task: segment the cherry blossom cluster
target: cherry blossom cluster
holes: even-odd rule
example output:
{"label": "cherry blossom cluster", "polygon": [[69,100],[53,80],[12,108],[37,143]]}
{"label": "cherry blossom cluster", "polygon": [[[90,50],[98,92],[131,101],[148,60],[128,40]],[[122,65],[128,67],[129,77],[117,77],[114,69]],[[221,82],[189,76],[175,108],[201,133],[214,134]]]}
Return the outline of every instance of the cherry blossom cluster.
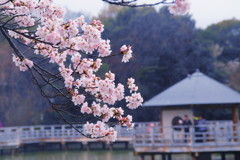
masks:
{"label": "cherry blossom cluster", "polygon": [[28,66],[30,68],[32,68],[33,64],[33,62],[32,61],[28,59],[20,60],[20,58],[16,56],[15,57],[14,53],[12,59],[16,66],[18,66],[20,69],[20,71],[24,71],[28,70]]}
{"label": "cherry blossom cluster", "polygon": [[[135,109],[142,105],[143,99],[138,91],[138,87],[133,78],[129,78],[127,82],[127,87],[120,83],[115,83],[115,74],[109,71],[102,77],[96,75],[102,65],[102,58],[111,56],[112,52],[109,40],[102,39],[101,35],[104,30],[104,25],[98,20],[94,20],[88,25],[83,16],[77,18],[64,21],[65,10],[61,7],[54,5],[52,0],[0,0],[1,14],[9,18],[1,27],[1,29],[7,31],[9,36],[20,41],[26,45],[33,47],[35,56],[40,56],[48,60],[49,64],[54,64],[58,69],[60,77],[62,83],[62,87],[67,91],[66,97],[74,104],[74,106],[79,108],[79,113],[93,116],[99,120],[95,123],[91,123],[87,122],[84,127],[84,132],[88,137],[95,138],[102,138],[108,141],[116,141],[117,134],[114,128],[109,128],[106,124],[112,119],[117,120],[120,125],[125,126],[129,128],[133,128],[132,117],[131,115],[124,116],[124,110],[120,107],[113,106],[119,101],[125,101],[128,108]],[[38,64],[38,61],[34,62],[19,53],[13,56],[13,62],[23,71],[33,68]],[[176,0],[176,3],[170,7],[170,12],[177,15],[185,13],[189,7],[189,3],[185,0]],[[132,57],[132,47],[129,45],[124,45],[120,48],[119,55],[122,55],[122,62],[127,63]]]}
{"label": "cherry blossom cluster", "polygon": [[128,81],[128,83],[127,83],[129,90],[130,88],[130,93],[132,93],[131,96],[127,96],[126,98],[126,102],[128,102],[127,107],[131,108],[129,109],[134,109],[138,108],[138,106],[142,104],[143,100],[143,98],[142,98],[140,93],[137,93],[138,89],[138,87],[135,83],[135,80],[133,78],[129,78]]}
{"label": "cherry blossom cluster", "polygon": [[174,15],[184,15],[189,11],[190,7],[190,2],[189,4],[188,0],[177,0],[174,2],[176,3],[170,6],[169,7],[169,12]]}
{"label": "cherry blossom cluster", "polygon": [[123,57],[122,62],[126,62],[124,63],[129,62],[129,59],[132,58],[132,53],[131,46],[129,46],[123,45],[120,50],[121,50],[121,54],[123,54]]}
{"label": "cherry blossom cluster", "polygon": [[[138,88],[134,83],[134,79],[129,80],[128,87],[124,87],[121,83],[116,84],[115,79],[115,74],[110,71],[106,73],[104,77],[100,77],[96,75],[102,65],[102,57],[108,57],[112,53],[110,44],[110,40],[105,40],[100,37],[104,29],[103,24],[98,20],[94,20],[88,25],[83,16],[72,20],[64,21],[64,9],[60,7],[53,5],[52,0],[43,0],[39,1],[31,0],[15,0],[13,1],[1,0],[2,7],[6,9],[2,11],[6,15],[12,17],[17,24],[17,28],[7,28],[8,35],[16,39],[20,39],[24,44],[33,46],[34,52],[37,56],[41,56],[48,60],[48,62],[57,66],[63,85],[68,93],[68,97],[76,107],[79,107],[79,112],[82,114],[92,115],[100,120],[96,123],[86,123],[84,128],[86,136],[93,138],[103,138],[108,141],[115,141],[117,136],[116,131],[112,128],[107,127],[106,123],[111,119],[116,119],[120,125],[133,128],[132,119],[130,115],[124,116],[124,112],[121,107],[117,108],[114,106],[117,101],[125,100],[127,104],[126,106],[132,109],[136,108],[142,104],[143,100],[139,93],[137,93]],[[33,67],[33,61],[26,58],[23,60],[13,54],[13,60],[22,72]],[[132,55],[132,51],[131,46],[123,45],[118,54],[123,56],[122,62],[128,62]],[[95,99],[95,101],[89,101],[89,99]],[[126,97],[126,92],[128,93]]]}
{"label": "cherry blossom cluster", "polygon": [[117,132],[113,129],[115,128],[109,127],[111,128],[106,128],[106,127],[105,123],[104,123],[100,121],[99,120],[96,124],[92,123],[88,123],[88,121],[84,127],[85,131],[87,134],[88,135],[92,138],[99,138],[99,137],[108,142],[112,142],[116,140],[117,136]]}

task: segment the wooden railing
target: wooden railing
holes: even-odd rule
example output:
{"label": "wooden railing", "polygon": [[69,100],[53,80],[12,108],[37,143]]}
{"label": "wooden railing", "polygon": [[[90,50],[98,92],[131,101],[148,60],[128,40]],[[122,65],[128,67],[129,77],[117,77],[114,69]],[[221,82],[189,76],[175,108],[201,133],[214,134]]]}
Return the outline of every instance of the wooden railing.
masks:
{"label": "wooden railing", "polygon": [[[200,126],[192,126],[162,127],[158,122],[146,123],[136,123],[134,130],[128,130],[124,127],[116,126],[115,127],[118,132],[118,141],[128,141],[133,143],[135,147],[147,147],[170,146],[202,146],[200,145],[209,146],[240,145],[240,125],[234,125],[228,121],[223,123],[217,122],[210,122],[206,125]],[[8,127],[0,128],[0,149],[7,146],[12,147],[17,147],[23,144],[29,143],[52,142],[83,142],[94,141],[85,138],[74,129],[67,125],[47,125],[45,126],[32,126],[12,127]],[[77,128],[81,130],[83,129],[83,125],[76,125]],[[206,128],[206,131],[200,131],[199,127]],[[184,128],[189,128],[189,132],[184,132]]]}
{"label": "wooden railing", "polygon": [[[30,126],[10,127],[6,127],[0,128],[0,149],[7,146],[12,147],[17,147],[22,144],[25,143],[36,143],[44,141],[46,142],[53,141],[66,141],[66,142],[79,140],[80,141],[85,141],[89,140],[85,138],[74,129],[72,128],[68,125],[42,125],[40,126]],[[117,129],[118,135],[118,141],[130,141],[132,142],[134,134],[134,130],[129,130],[126,128],[119,126],[115,126],[116,131]],[[136,128],[141,127],[145,127],[149,125],[149,123],[136,123]],[[75,125],[75,127],[79,129],[79,130],[83,130],[83,125]],[[157,126],[159,125],[158,122],[151,122]],[[90,140],[88,141],[94,141],[92,140],[88,139]]]}
{"label": "wooden railing", "polygon": [[[25,143],[30,143],[49,142],[55,142],[60,141],[69,142],[78,140],[79,141],[87,141],[88,139],[81,135],[80,133],[79,133],[68,125],[48,125],[44,126],[32,126],[10,127],[6,127],[0,128],[0,150],[2,146],[3,147],[17,147],[22,144]],[[126,140],[131,141],[134,133],[134,130],[127,130],[127,128],[122,127],[118,126],[114,126],[118,132],[118,140],[122,140],[122,139]],[[83,130],[83,125],[76,125],[75,127],[79,129],[79,130]],[[88,140],[90,141],[94,141],[90,139]],[[97,141],[99,140],[94,140]]]}
{"label": "wooden railing", "polygon": [[[146,147],[153,146],[151,147],[166,146],[219,146],[240,145],[240,125],[233,125],[232,123],[218,124],[214,123],[210,123],[206,125],[190,126],[183,126],[183,125],[175,127],[165,127],[150,125],[146,127],[140,127],[135,129],[134,145],[140,147]],[[189,132],[183,131],[188,127]]]}

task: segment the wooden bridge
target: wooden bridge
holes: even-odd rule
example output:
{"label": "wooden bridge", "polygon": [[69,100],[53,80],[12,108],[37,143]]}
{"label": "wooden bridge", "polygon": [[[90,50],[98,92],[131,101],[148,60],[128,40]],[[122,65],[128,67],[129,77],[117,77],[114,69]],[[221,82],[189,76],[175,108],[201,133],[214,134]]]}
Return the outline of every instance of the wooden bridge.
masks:
{"label": "wooden bridge", "polygon": [[[89,139],[83,136],[74,129],[72,128],[68,125],[47,125],[43,126],[30,126],[12,127],[8,127],[0,128],[0,150],[7,149],[12,149],[16,148],[16,149],[27,144],[48,143],[60,143],[64,145],[68,143],[76,143],[87,144],[93,142],[99,142],[99,140],[97,139]],[[115,126],[116,130],[117,130],[118,134],[117,142],[123,142],[132,143],[132,139],[134,131],[132,130],[128,130],[125,128],[119,126]],[[79,130],[83,130],[83,125],[75,125],[75,127],[79,129]]]}
{"label": "wooden bridge", "polygon": [[[67,144],[76,143],[80,144],[80,147],[77,149],[89,149],[90,145],[94,146],[94,143],[100,143],[100,147],[97,149],[106,149],[106,144],[98,139],[90,139],[85,137],[80,134],[74,129],[67,125],[40,125],[38,126],[30,126],[10,127],[6,127],[0,128],[0,151],[5,150],[22,148],[27,145],[35,144],[42,145],[52,143],[58,143],[59,148],[65,148]],[[115,143],[108,145],[109,150],[117,144],[122,143],[122,148],[127,148],[133,146],[133,139],[135,130],[128,130],[127,128],[119,126],[114,126],[118,133],[117,141]],[[144,127],[148,125],[148,123],[137,123],[136,126],[139,127]],[[82,131],[83,125],[75,125],[75,127]],[[158,123],[153,123],[156,124]]]}
{"label": "wooden bridge", "polygon": [[[154,160],[154,155],[159,154],[165,155],[166,154],[190,153],[193,155],[197,155],[201,153],[222,153],[226,152],[235,154],[235,158],[236,160],[240,160],[239,154],[237,154],[240,150],[240,125],[233,125],[231,121],[220,122],[219,120],[214,122],[208,122],[208,124],[203,126],[185,126],[163,127],[158,123],[136,123],[136,127],[131,131],[119,126],[115,126],[118,133],[117,143],[121,143],[129,145],[133,145],[134,151],[137,155],[141,155],[143,157],[146,155],[150,155]],[[88,139],[82,136],[68,125],[48,125],[44,126],[33,126],[11,127],[0,128],[0,150],[11,149],[17,149],[29,144],[38,144],[57,143],[64,147],[70,143],[77,143],[87,146],[90,144],[95,142],[102,143],[100,149],[105,147],[105,144],[95,139]],[[207,131],[203,132],[197,131],[196,127],[205,127]],[[191,128],[189,132],[184,132],[185,127]],[[77,128],[82,129],[83,125],[76,125]],[[208,160],[206,157],[204,160]]]}

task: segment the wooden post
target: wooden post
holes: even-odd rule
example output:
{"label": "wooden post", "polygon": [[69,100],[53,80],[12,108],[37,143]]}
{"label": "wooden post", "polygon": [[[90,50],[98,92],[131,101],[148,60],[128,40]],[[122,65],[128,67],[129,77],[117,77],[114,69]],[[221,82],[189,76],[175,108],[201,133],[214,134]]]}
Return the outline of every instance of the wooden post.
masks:
{"label": "wooden post", "polygon": [[168,157],[167,160],[172,160],[172,158],[171,153],[168,153],[167,156]]}
{"label": "wooden post", "polygon": [[129,143],[127,142],[125,142],[125,148],[127,151]]}
{"label": "wooden post", "polygon": [[87,141],[86,146],[86,150],[89,151],[90,149],[90,145]]}
{"label": "wooden post", "polygon": [[235,137],[239,136],[237,134],[238,130],[237,127],[239,120],[238,109],[238,105],[234,105],[232,108],[233,122],[234,127],[233,125],[234,139],[234,141],[238,141],[237,137],[236,139]]}
{"label": "wooden post", "polygon": [[113,149],[113,143],[110,143],[109,146],[109,150],[112,151]]}
{"label": "wooden post", "polygon": [[155,158],[154,154],[151,154],[151,160],[155,160]]}
{"label": "wooden post", "polygon": [[80,144],[80,149],[83,150],[84,148],[84,146],[82,142]]}
{"label": "wooden post", "polygon": [[191,154],[192,158],[192,160],[198,160],[198,158],[199,154],[196,152]]}
{"label": "wooden post", "polygon": [[226,152],[222,152],[221,155],[221,160],[226,160],[225,153]]}
{"label": "wooden post", "polygon": [[234,124],[238,124],[239,120],[238,109],[238,105],[234,105],[232,108],[233,116],[233,122]]}
{"label": "wooden post", "polygon": [[164,152],[162,155],[162,160],[166,160],[166,154]]}
{"label": "wooden post", "polygon": [[23,146],[23,152],[26,152],[26,145],[25,144],[21,145]]}
{"label": "wooden post", "polygon": [[163,120],[162,111],[160,108],[160,134],[161,136],[159,137],[164,138],[163,133],[163,122],[162,118]]}
{"label": "wooden post", "polygon": [[67,149],[66,144],[63,140],[60,144],[60,150],[66,150]]}
{"label": "wooden post", "polygon": [[104,151],[106,147],[105,146],[105,142],[102,142],[102,148]]}
{"label": "wooden post", "polygon": [[11,149],[11,155],[15,155],[16,154],[16,150],[15,149]]}

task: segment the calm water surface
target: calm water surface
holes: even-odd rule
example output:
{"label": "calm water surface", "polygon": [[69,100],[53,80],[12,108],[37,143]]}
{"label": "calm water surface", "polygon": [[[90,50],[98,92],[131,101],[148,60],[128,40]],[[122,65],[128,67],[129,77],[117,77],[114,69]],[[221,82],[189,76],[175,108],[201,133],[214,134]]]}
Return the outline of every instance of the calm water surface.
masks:
{"label": "calm water surface", "polygon": [[56,152],[44,152],[30,153],[18,154],[14,156],[4,156],[0,157],[1,160],[138,160],[139,157],[135,157],[131,151],[86,151],[64,151],[58,152],[60,151]]}
{"label": "calm water surface", "polygon": [[[140,156],[134,156],[133,151],[59,151],[55,152],[40,152],[19,154],[10,156],[0,156],[0,160],[140,160]],[[190,155],[183,154],[179,154],[177,155],[172,155],[172,160],[192,160],[190,156]],[[212,157],[213,160],[221,160],[221,158],[220,154],[213,154]],[[233,155],[227,155],[226,158],[228,160],[234,160],[234,159]],[[161,160],[161,156],[157,156],[156,155],[155,160]],[[150,156],[146,156],[144,160],[151,160]]]}
{"label": "calm water surface", "polygon": [[[0,160],[140,160],[140,156],[134,156],[133,151],[60,151],[62,152],[59,151],[55,152],[42,152],[18,154],[14,156],[0,156]],[[172,159],[175,160],[188,160],[192,159],[188,156],[184,155],[176,155],[178,156],[173,155]],[[157,160],[161,160],[161,156],[156,156],[155,159]],[[150,160],[150,157],[145,157],[145,160]]]}

